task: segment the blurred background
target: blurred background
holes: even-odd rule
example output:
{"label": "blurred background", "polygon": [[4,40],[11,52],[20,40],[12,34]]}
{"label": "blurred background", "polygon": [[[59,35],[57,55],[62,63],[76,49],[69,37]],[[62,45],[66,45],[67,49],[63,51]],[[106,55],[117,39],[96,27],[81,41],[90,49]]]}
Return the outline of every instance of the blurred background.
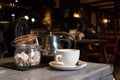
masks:
{"label": "blurred background", "polygon": [[[65,29],[73,28],[74,25],[70,26],[66,25],[67,21],[66,18],[74,17],[79,19],[73,19],[74,23],[80,22],[81,25],[79,25],[75,25],[79,27],[80,26],[80,30],[81,30],[86,26],[91,23],[95,26],[96,26],[98,32],[103,33],[115,32],[119,32],[120,30],[119,26],[120,26],[120,6],[119,7],[120,1],[118,0],[33,0],[35,1],[31,0],[0,0],[0,20],[3,21],[14,21],[20,17],[24,17],[25,16],[29,18],[30,21],[31,19],[31,27],[34,28],[43,28],[52,30],[54,28]],[[47,21],[48,20],[50,21]]]}
{"label": "blurred background", "polygon": [[[18,33],[22,35],[24,34],[28,34],[32,31],[37,30],[41,31],[45,30],[52,31],[62,31],[69,32],[70,29],[76,29],[81,32],[85,30],[85,29],[88,25],[93,24],[98,34],[108,34],[110,33],[119,34],[120,30],[120,1],[118,0],[0,0],[0,31],[2,32],[1,39],[1,44],[2,46],[4,41],[6,42],[3,44],[8,46],[4,49],[6,49],[10,52],[9,56],[12,56],[13,54],[14,49],[12,48],[11,47],[11,42],[17,37]],[[27,24],[25,21],[21,22],[20,20],[22,20],[21,17],[23,17],[27,20]],[[16,27],[21,26],[25,26],[17,29]]]}

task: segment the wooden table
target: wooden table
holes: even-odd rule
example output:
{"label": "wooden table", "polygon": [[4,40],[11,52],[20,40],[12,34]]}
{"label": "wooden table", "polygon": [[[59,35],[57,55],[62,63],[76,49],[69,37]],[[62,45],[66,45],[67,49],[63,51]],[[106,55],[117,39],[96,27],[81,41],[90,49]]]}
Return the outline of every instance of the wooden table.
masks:
{"label": "wooden table", "polygon": [[[39,68],[31,70],[25,71],[19,71],[7,68],[1,67],[0,68],[0,80],[113,80],[113,76],[112,74],[113,70],[112,66],[107,64],[103,64],[93,63],[87,62],[87,66],[81,69],[73,71],[66,71],[56,70],[49,66],[43,67],[44,68]],[[12,62],[13,60],[13,58],[3,58],[5,59],[0,59],[0,64],[8,62]]]}

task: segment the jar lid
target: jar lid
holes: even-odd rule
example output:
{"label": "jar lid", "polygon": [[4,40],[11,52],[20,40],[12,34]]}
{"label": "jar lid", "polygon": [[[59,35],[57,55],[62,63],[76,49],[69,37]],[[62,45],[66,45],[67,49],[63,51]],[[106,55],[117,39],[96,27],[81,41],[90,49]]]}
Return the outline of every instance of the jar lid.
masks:
{"label": "jar lid", "polygon": [[34,40],[39,36],[36,35],[31,34],[27,35],[24,35],[17,38],[13,41],[14,45],[19,44],[26,43]]}

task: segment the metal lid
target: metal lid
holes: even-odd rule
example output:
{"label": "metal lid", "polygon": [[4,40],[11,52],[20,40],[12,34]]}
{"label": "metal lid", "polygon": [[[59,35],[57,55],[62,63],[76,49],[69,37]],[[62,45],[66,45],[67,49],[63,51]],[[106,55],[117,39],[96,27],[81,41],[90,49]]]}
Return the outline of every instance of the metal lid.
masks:
{"label": "metal lid", "polygon": [[14,45],[19,44],[30,42],[36,39],[38,36],[33,34],[28,34],[30,35],[24,35],[17,38],[13,41],[13,43]]}

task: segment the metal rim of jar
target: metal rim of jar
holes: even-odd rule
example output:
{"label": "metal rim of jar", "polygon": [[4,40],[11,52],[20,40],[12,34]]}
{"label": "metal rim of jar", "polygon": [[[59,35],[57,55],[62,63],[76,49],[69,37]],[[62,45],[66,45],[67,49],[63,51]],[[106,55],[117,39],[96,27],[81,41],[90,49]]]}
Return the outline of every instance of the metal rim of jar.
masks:
{"label": "metal rim of jar", "polygon": [[34,40],[37,39],[38,36],[34,34],[27,34],[29,35],[24,35],[17,38],[12,42],[12,46],[14,46],[19,44],[23,44]]}

